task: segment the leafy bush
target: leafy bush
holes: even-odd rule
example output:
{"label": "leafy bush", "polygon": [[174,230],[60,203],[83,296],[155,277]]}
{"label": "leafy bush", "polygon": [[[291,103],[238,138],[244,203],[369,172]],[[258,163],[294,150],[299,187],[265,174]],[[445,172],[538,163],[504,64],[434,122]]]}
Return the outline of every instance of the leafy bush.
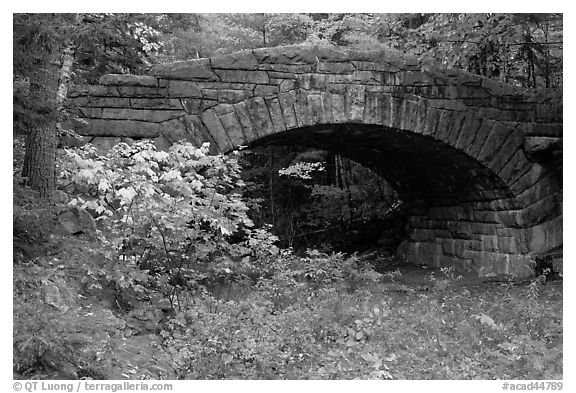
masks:
{"label": "leafy bush", "polygon": [[[236,280],[255,270],[254,261],[278,253],[274,243],[277,239],[264,228],[256,228],[247,214],[248,209],[239,192],[244,184],[240,177],[240,167],[234,157],[208,155],[208,143],[198,149],[189,143],[173,144],[168,152],[157,151],[151,141],[141,141],[131,145],[120,143],[102,157],[89,145],[79,149],[67,150],[62,162],[60,180],[64,187],[76,195],[69,203],[86,209],[106,224],[106,232],[102,238],[125,261],[135,263],[155,277],[148,287],[166,296],[173,307],[180,307],[185,295],[196,291],[210,280]],[[139,284],[129,280],[125,285]]]}

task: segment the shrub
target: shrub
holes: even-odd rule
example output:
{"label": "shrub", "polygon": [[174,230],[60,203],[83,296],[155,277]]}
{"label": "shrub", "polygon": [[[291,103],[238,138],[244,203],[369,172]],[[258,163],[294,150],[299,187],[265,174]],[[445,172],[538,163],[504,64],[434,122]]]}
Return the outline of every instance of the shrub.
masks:
{"label": "shrub", "polygon": [[[242,199],[240,192],[244,184],[240,177],[240,167],[234,156],[208,155],[208,143],[198,149],[188,142],[173,144],[168,152],[157,151],[151,141],[140,141],[130,146],[121,142],[107,154],[101,157],[91,145],[76,149],[67,149],[60,165],[60,183],[76,196],[70,201],[70,205],[77,205],[87,209],[100,220],[106,223],[106,236],[101,238],[122,260],[135,263],[155,277],[149,288],[165,295],[172,305],[180,307],[186,293],[192,293],[211,280],[233,280],[241,278],[255,269],[254,263],[256,259],[276,254],[277,250],[274,243],[277,239],[264,228],[255,228],[247,214],[248,208]],[[132,281],[124,284],[130,286]]]}

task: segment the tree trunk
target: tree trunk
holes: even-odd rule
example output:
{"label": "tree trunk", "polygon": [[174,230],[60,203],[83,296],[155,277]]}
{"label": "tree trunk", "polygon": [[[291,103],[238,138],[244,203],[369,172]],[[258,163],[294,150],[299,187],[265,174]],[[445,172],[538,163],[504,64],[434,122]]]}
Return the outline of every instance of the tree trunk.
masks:
{"label": "tree trunk", "polygon": [[29,131],[26,144],[25,160],[23,170],[23,176],[28,178],[28,183],[31,188],[37,190],[42,197],[49,197],[55,187],[55,171],[56,131],[56,125],[49,123],[35,127]]}
{"label": "tree trunk", "polygon": [[28,185],[39,192],[41,197],[50,197],[55,187],[55,157],[58,138],[58,129],[57,114],[63,109],[68,89],[68,84],[72,70],[73,58],[73,47],[69,46],[64,50],[60,68],[50,62],[41,65],[31,78],[30,82],[31,90],[30,98],[37,100],[46,116],[29,129],[27,140],[22,176],[28,178]]}
{"label": "tree trunk", "polygon": [[42,197],[49,197],[55,186],[55,154],[57,130],[55,113],[57,74],[51,61],[47,60],[37,65],[37,70],[30,77],[30,98],[36,106],[37,118],[28,131],[22,176],[28,178],[28,185],[39,192]]}

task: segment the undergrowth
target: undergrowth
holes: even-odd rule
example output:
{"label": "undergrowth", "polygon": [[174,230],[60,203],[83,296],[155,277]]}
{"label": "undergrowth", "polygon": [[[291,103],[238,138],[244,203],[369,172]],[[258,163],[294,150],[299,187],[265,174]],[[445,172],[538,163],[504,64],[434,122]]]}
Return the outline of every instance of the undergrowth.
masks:
{"label": "undergrowth", "polygon": [[[395,270],[382,271],[382,261],[374,261],[359,254],[327,253],[309,249],[304,255],[276,248],[275,240],[266,227],[256,228],[248,216],[248,208],[242,199],[239,167],[233,158],[207,155],[207,146],[197,149],[188,144],[177,144],[167,153],[156,152],[150,142],[119,146],[107,156],[99,156],[89,147],[64,153],[59,162],[60,186],[73,204],[89,211],[99,224],[93,236],[83,238],[58,230],[58,214],[70,206],[41,201],[15,180],[14,238],[14,370],[19,378],[43,378],[306,379],[562,379],[562,282],[547,283],[539,278],[522,285],[511,282],[462,285],[460,273],[452,268],[420,272],[417,283],[404,276],[410,267],[394,263]],[[119,349],[121,345],[139,349],[134,352]]]}

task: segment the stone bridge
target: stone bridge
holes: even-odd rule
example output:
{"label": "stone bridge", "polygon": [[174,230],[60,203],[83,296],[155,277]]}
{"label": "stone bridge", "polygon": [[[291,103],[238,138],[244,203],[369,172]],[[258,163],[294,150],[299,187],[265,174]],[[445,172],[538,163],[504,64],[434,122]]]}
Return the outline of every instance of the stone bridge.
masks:
{"label": "stone bridge", "polygon": [[481,276],[500,274],[529,275],[534,258],[562,248],[562,92],[554,91],[539,94],[472,74],[425,65],[413,58],[393,52],[370,53],[313,46],[292,46],[251,50],[220,57],[177,62],[154,66],[147,76],[107,75],[102,77],[99,85],[77,86],[68,94],[72,110],[85,121],[68,123],[80,134],[90,136],[95,144],[105,145],[129,138],[152,138],[161,150],[182,138],[198,144],[208,140],[215,151],[227,152],[242,145],[290,144],[331,150],[373,169],[393,185],[407,206],[411,233],[406,251],[409,262],[439,266],[455,266],[476,271]]}

